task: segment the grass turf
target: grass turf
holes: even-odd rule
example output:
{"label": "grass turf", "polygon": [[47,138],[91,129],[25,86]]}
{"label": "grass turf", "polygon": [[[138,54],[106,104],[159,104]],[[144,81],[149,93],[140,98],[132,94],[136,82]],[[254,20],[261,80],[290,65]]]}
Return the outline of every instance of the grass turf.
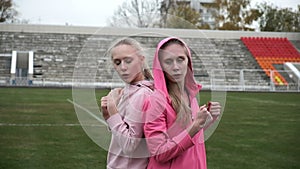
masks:
{"label": "grass turf", "polygon": [[[51,169],[55,168],[67,169],[86,168],[90,169],[97,168],[105,168],[107,152],[95,144],[85,133],[79,123],[73,105],[66,100],[72,98],[72,89],[36,88],[0,88],[0,169],[15,169],[19,168],[26,169]],[[297,93],[258,93],[228,92],[224,113],[221,121],[215,132],[206,143],[208,169],[254,169],[276,169],[287,168],[291,169],[300,167],[299,157],[300,153],[299,138],[300,120],[299,116],[300,104],[299,105],[300,95]],[[210,97],[210,92],[201,92],[201,102],[205,103]],[[96,97],[98,98],[107,93],[107,90],[96,90]],[[53,124],[50,126],[38,124]]]}

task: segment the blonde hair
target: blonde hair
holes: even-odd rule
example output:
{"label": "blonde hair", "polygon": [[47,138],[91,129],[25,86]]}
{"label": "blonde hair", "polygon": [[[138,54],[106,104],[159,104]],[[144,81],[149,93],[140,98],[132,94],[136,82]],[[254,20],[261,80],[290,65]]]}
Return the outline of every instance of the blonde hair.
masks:
{"label": "blonde hair", "polygon": [[[127,38],[122,38],[118,39],[112,43],[108,50],[108,54],[111,59],[112,57],[112,50],[116,47],[122,45],[128,45],[136,49],[137,51],[138,56],[144,56],[145,58],[145,54],[144,54],[142,45],[137,41],[135,39],[126,37]],[[145,78],[149,80],[153,80],[153,76],[146,62],[147,61],[144,61],[143,66],[143,70],[142,72]]]}

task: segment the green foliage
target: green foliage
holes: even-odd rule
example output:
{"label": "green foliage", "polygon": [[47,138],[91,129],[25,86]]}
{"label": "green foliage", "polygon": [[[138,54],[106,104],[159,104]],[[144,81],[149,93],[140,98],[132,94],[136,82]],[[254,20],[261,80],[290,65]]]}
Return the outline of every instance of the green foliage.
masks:
{"label": "green foliage", "polygon": [[290,8],[280,8],[269,5],[265,2],[258,5],[254,8],[250,8],[250,0],[215,0],[215,3],[207,6],[211,8],[216,9],[216,13],[214,15],[217,27],[217,29],[222,30],[249,30],[253,31],[254,29],[250,27],[255,21],[259,21],[260,29],[261,31],[282,32],[300,32],[300,5],[298,5],[298,10],[294,11]]}
{"label": "green foliage", "polygon": [[166,28],[167,27],[170,28],[174,28],[191,29],[196,29],[198,24],[199,24],[200,18],[200,14],[189,6],[190,5],[182,4],[171,10],[171,15],[168,15],[167,24]]}
{"label": "green foliage", "polygon": [[200,24],[202,25],[198,26],[198,29],[204,29],[208,30],[211,29],[210,25],[207,23],[203,23],[205,24]]}
{"label": "green foliage", "polygon": [[200,16],[199,12],[198,12],[193,9],[188,5],[178,5],[178,7],[170,13],[178,17],[180,17],[195,25],[200,21]]}
{"label": "green foliage", "polygon": [[12,0],[0,0],[0,23],[3,22],[7,22],[12,21],[10,22],[14,21],[14,20],[17,15],[17,11],[13,8],[13,4]]}
{"label": "green foliage", "polygon": [[[265,2],[258,5],[252,8],[250,5],[250,0],[214,0],[214,3],[207,3],[202,5],[205,7],[210,8],[215,20],[216,29],[221,30],[235,30],[254,31],[253,24],[255,21],[259,22],[260,28],[261,31],[288,32],[300,32],[300,4],[295,12],[290,8],[280,8],[269,5]],[[145,1],[139,0],[131,0],[123,3],[118,9],[110,21],[110,26],[125,27],[152,27],[192,29],[211,29],[209,24],[201,23],[201,13],[200,13],[192,8],[189,1],[180,1],[170,0],[166,1],[158,0],[153,1],[149,0]]]}
{"label": "green foliage", "polygon": [[210,7],[215,9],[218,11],[215,13],[215,17],[217,28],[217,29],[224,30],[254,30],[251,28],[251,24],[258,19],[261,15],[261,14],[258,9],[250,8],[250,0],[215,0],[215,3],[210,6]]}
{"label": "green foliage", "polygon": [[294,11],[290,8],[283,8],[281,9],[277,7],[273,7],[272,5],[268,5],[267,3],[263,3],[258,6],[258,7],[263,14],[259,21],[261,31],[282,32],[300,32],[300,5],[298,5],[298,10]]}

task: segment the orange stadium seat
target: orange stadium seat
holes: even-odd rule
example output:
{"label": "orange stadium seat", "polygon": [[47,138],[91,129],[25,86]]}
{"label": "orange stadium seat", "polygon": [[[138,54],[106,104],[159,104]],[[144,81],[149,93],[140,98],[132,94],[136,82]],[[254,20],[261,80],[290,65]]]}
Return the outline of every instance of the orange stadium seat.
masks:
{"label": "orange stadium seat", "polygon": [[278,85],[287,85],[287,81],[284,78],[276,69],[273,65],[274,64],[283,64],[286,62],[300,62],[300,54],[297,50],[287,38],[275,37],[241,37],[242,42],[243,42],[253,56],[256,61],[269,77],[271,76],[270,70],[274,72],[272,78],[274,83]]}

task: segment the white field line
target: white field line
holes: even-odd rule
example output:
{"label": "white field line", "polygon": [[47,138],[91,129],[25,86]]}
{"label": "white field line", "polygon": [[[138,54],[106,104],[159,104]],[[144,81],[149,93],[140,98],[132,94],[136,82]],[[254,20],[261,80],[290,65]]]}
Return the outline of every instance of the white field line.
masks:
{"label": "white field line", "polygon": [[53,124],[49,123],[48,124],[46,123],[40,123],[32,124],[26,123],[28,124],[24,123],[0,123],[0,128],[1,126],[5,126],[22,127],[66,127],[81,126],[98,127],[102,127],[107,126],[100,124],[101,125],[91,124],[86,124],[82,125],[78,123],[76,124],[59,124],[51,123]]}
{"label": "white field line", "polygon": [[44,127],[42,126],[51,127],[64,127],[81,126],[98,127],[106,127],[107,125],[107,123],[103,120],[95,115],[87,109],[80,105],[76,103],[69,99],[66,100],[75,106],[83,110],[89,114],[91,116],[101,123],[102,124],[81,124],[77,123],[71,124],[64,124],[46,123],[38,123],[34,124],[24,123],[0,123],[0,127],[3,126],[8,126],[25,127]]}
{"label": "white field line", "polygon": [[71,103],[75,106],[83,110],[88,113],[88,114],[94,118],[98,121],[102,123],[103,125],[107,126],[107,123],[103,120],[95,115],[87,109],[80,105],[69,99],[66,100]]}
{"label": "white field line", "polygon": [[58,126],[80,126],[80,124],[53,124],[55,123],[51,124],[50,123],[48,124],[38,124],[40,123],[34,124],[26,124],[18,123],[20,124],[12,123],[0,123],[0,126],[10,126],[25,127],[34,127],[49,126],[53,127]]}

